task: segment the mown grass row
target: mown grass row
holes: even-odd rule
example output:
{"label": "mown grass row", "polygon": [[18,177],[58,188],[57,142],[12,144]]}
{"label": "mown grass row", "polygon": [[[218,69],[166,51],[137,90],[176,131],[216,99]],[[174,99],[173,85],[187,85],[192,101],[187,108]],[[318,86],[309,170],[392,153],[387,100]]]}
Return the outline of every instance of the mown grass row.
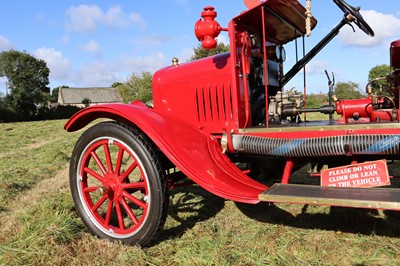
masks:
{"label": "mown grass row", "polygon": [[148,248],[126,246],[97,239],[89,234],[75,213],[69,191],[68,176],[68,162],[74,143],[80,133],[66,133],[62,128],[65,121],[59,121],[0,124],[0,140],[3,145],[0,154],[0,265],[396,265],[400,264],[400,217],[399,213],[298,205],[271,205],[267,204],[251,205],[237,204],[217,197],[196,186],[173,190],[167,223],[156,243]]}

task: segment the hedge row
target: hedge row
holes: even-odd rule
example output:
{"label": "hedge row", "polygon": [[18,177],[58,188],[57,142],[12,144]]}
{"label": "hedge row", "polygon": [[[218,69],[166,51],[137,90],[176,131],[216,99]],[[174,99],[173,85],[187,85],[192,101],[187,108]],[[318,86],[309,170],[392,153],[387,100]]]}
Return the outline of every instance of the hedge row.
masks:
{"label": "hedge row", "polygon": [[74,106],[59,106],[53,109],[45,108],[39,109],[37,114],[32,117],[28,119],[24,119],[16,113],[8,109],[0,108],[0,122],[14,122],[27,121],[25,120],[31,121],[46,120],[67,119],[69,118],[78,111],[82,109]]}

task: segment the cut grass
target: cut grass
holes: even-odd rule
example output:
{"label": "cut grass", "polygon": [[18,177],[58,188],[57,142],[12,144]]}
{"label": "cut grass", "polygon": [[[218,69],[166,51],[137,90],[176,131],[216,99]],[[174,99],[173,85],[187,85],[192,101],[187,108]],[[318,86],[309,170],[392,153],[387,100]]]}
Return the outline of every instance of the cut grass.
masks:
{"label": "cut grass", "polygon": [[0,153],[0,265],[400,265],[400,214],[392,212],[374,212],[318,206],[275,204],[244,205],[224,200],[211,194],[196,186],[178,189],[171,191],[171,203],[167,222],[157,241],[152,247],[142,248],[104,241],[90,235],[76,215],[69,190],[68,177],[68,160],[79,133],[66,133],[62,127],[66,121],[45,121],[28,123],[0,124],[1,140],[4,146]]}
{"label": "cut grass", "polygon": [[56,121],[49,121],[25,123],[0,124],[0,127],[2,148],[0,152],[0,210],[7,209],[8,202],[14,198],[18,194],[30,189],[42,180],[55,175],[60,170],[64,168],[69,159],[73,146],[73,142],[77,134],[69,134],[62,129],[66,120],[60,120]]}

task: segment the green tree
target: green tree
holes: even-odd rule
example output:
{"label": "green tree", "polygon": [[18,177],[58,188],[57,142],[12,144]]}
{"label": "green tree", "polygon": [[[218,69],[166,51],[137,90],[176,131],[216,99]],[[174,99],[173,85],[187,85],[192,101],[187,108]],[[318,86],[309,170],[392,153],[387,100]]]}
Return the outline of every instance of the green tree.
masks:
{"label": "green tree", "polygon": [[69,88],[69,86],[67,86],[63,85],[63,86],[56,87],[52,89],[51,93],[50,102],[53,103],[57,103],[58,101],[58,96],[60,87],[61,88]]}
{"label": "green tree", "polygon": [[91,102],[91,100],[87,98],[84,98],[82,101],[82,105],[83,103],[85,107],[86,107],[90,106]]}
{"label": "green tree", "polygon": [[203,58],[214,55],[226,52],[230,51],[229,50],[230,46],[221,42],[220,42],[215,49],[211,50],[207,50],[202,47],[201,43],[196,47],[192,50],[194,50],[194,55],[190,58],[190,62],[191,61]]}
{"label": "green tree", "polygon": [[328,95],[326,94],[321,93],[315,94],[316,93],[311,93],[306,96],[307,104],[307,108],[318,108],[327,103],[328,101]]}
{"label": "green tree", "polygon": [[58,101],[58,99],[59,87],[55,87],[57,88],[53,88],[51,92],[50,102],[53,103],[59,102]]}
{"label": "green tree", "polygon": [[24,119],[28,119],[34,116],[38,108],[39,107],[44,106],[49,98],[49,81],[48,77],[50,72],[44,60],[37,59],[25,52],[11,50],[0,53],[0,76],[5,76],[8,80],[10,91],[10,101],[9,105],[10,109],[19,115]]}
{"label": "green tree", "polygon": [[3,103],[5,99],[5,95],[1,92],[0,93],[0,106],[3,106],[1,104]]}
{"label": "green tree", "polygon": [[122,84],[117,87],[122,97],[124,102],[128,103],[134,100],[139,100],[149,105],[152,101],[152,74],[149,72],[142,72],[138,75],[133,73],[126,82]]}
{"label": "green tree", "polygon": [[363,97],[363,95],[360,90],[359,88],[359,84],[350,81],[348,82],[340,82],[336,83],[333,94],[339,99],[355,99]]}
{"label": "green tree", "polygon": [[[368,80],[372,80],[377,78],[386,77],[390,72],[390,66],[386,64],[381,64],[383,65],[378,65],[374,67],[369,71]],[[385,81],[387,80],[380,80],[372,83],[371,86],[373,88],[373,92],[376,92],[381,90],[381,88],[384,88],[388,86],[388,83]]]}
{"label": "green tree", "polygon": [[7,99],[5,95],[4,94],[0,92],[0,108],[6,109],[7,108],[7,104],[5,103],[7,103]]}
{"label": "green tree", "polygon": [[124,83],[118,82],[114,82],[111,86],[112,88],[116,88]]}

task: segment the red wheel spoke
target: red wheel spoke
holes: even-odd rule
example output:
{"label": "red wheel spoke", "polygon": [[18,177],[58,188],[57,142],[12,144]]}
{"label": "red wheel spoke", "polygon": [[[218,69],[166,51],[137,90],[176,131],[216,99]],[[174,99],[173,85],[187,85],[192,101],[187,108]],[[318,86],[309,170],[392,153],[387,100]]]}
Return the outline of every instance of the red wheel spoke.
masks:
{"label": "red wheel spoke", "polygon": [[120,182],[124,181],[129,174],[131,174],[131,173],[137,166],[138,165],[136,161],[134,161],[124,173],[119,177],[120,181]]}
{"label": "red wheel spoke", "polygon": [[91,208],[93,212],[96,212],[98,208],[102,205],[107,198],[107,195],[103,195],[99,201]]}
{"label": "red wheel spoke", "polygon": [[109,225],[112,212],[113,208],[113,201],[109,200],[108,204],[107,211],[105,219],[105,223],[107,227]]}
{"label": "red wheel spoke", "polygon": [[125,227],[123,219],[122,213],[119,202],[115,202],[116,211],[118,219],[120,230],[124,230],[125,228]]}
{"label": "red wheel spoke", "polygon": [[103,175],[107,173],[107,172],[103,164],[97,154],[93,151],[92,150],[91,155],[95,161],[97,165],[100,169],[103,174]]}
{"label": "red wheel spoke", "polygon": [[[88,229],[99,237],[106,239],[141,245],[147,245],[151,239],[155,238],[161,225],[165,222],[167,209],[165,205],[159,206],[160,200],[163,204],[168,195],[163,186],[164,182],[157,182],[164,177],[164,172],[160,165],[159,159],[156,152],[146,140],[142,138],[140,133],[112,122],[98,123],[86,131],[78,141],[72,155],[70,184],[73,198],[77,212]],[[148,175],[146,169],[151,170]]]}
{"label": "red wheel spoke", "polygon": [[129,206],[124,199],[120,199],[120,202],[124,208],[128,215],[135,225],[139,223],[139,222]]}
{"label": "red wheel spoke", "polygon": [[107,165],[108,171],[108,172],[112,172],[113,170],[112,162],[111,160],[110,153],[109,149],[108,144],[104,144],[103,147],[104,147],[104,151],[106,158]]}
{"label": "red wheel spoke", "polygon": [[143,202],[137,198],[130,194],[125,191],[123,191],[123,196],[125,197],[132,202],[138,206],[144,209],[146,208],[146,204],[147,203]]}
{"label": "red wheel spoke", "polygon": [[99,187],[100,186],[94,186],[92,187],[87,187],[83,188],[83,191],[86,193],[88,193],[96,191]]}
{"label": "red wheel spoke", "polygon": [[118,154],[116,165],[115,174],[116,172],[119,176],[120,172],[123,158],[124,150],[124,149],[120,147]]}
{"label": "red wheel spoke", "polygon": [[125,183],[121,184],[123,189],[144,189],[145,187],[145,186],[144,182],[138,182],[134,183]]}
{"label": "red wheel spoke", "polygon": [[85,167],[84,169],[84,173],[85,172],[89,174],[101,182],[103,179],[103,177],[91,169],[87,167]]}

